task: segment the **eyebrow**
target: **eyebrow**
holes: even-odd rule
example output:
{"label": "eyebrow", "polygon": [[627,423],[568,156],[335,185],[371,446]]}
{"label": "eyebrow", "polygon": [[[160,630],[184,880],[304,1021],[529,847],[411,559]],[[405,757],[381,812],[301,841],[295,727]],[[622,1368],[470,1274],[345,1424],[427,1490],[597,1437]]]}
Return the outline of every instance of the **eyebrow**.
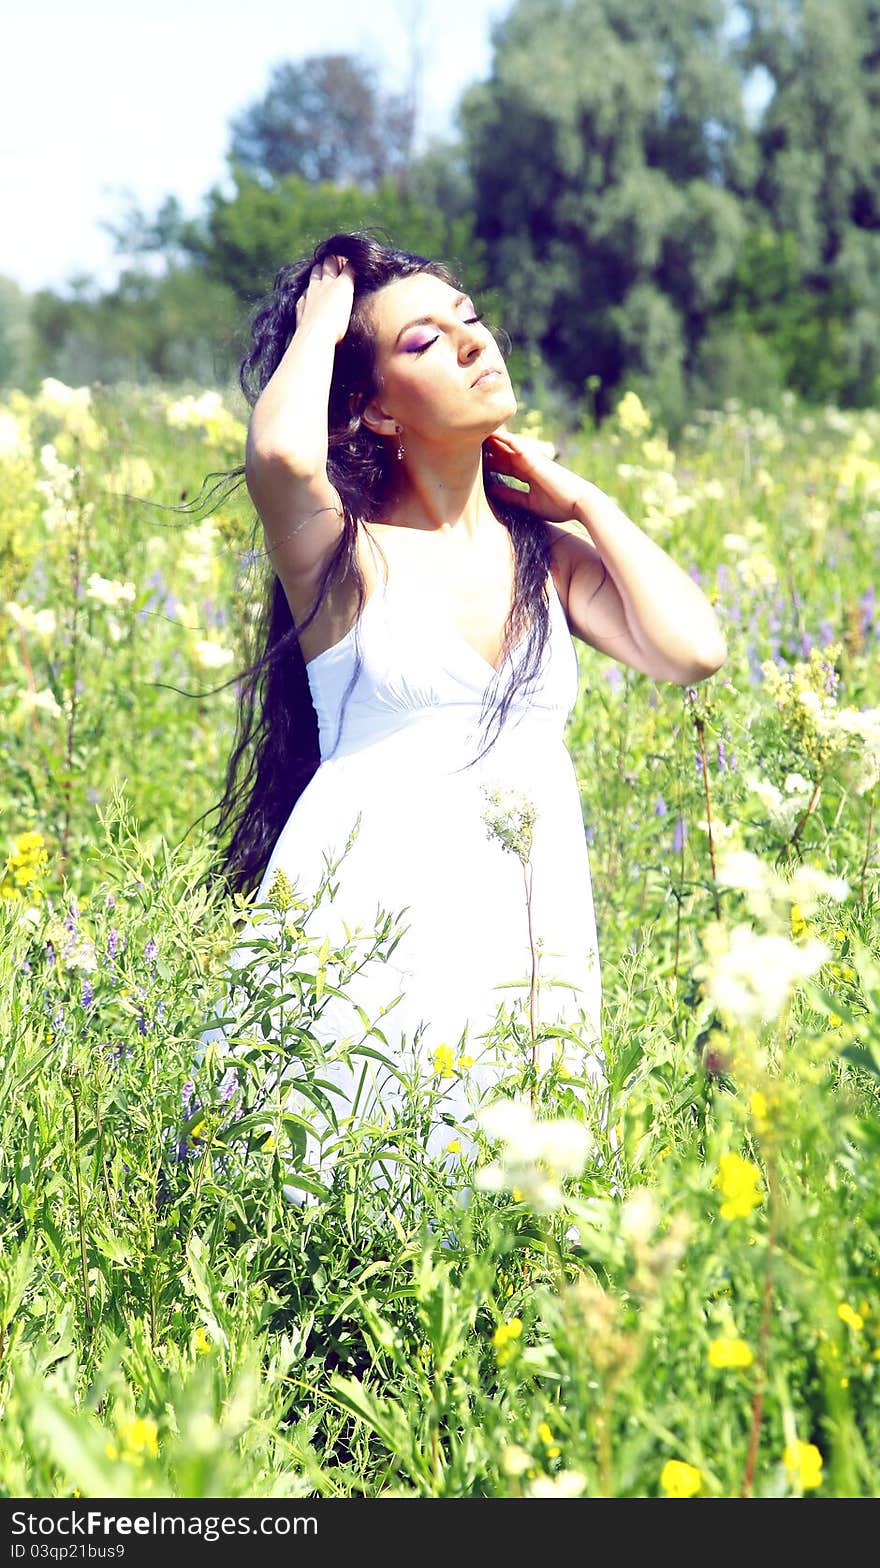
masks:
{"label": "eyebrow", "polygon": [[[411,321],[401,328],[395,340],[395,347],[406,331],[415,326],[420,325],[436,324],[436,318],[429,316],[424,316]],[[453,302],[453,308],[456,309],[462,304],[469,300],[470,296],[466,292],[456,296]]]}

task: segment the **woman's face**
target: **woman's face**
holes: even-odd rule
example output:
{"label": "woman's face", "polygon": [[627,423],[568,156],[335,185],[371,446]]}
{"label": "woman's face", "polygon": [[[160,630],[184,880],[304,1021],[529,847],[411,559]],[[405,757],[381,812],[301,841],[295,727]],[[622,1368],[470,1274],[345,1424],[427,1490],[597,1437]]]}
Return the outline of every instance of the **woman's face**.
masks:
{"label": "woman's face", "polygon": [[402,426],[403,438],[416,436],[430,444],[444,444],[466,435],[481,441],[514,414],[517,406],[507,369],[494,337],[478,319],[471,299],[432,274],[421,273],[391,282],[371,296],[365,315],[373,334],[376,372],[380,390],[363,411],[366,422],[380,434],[393,436],[395,424]]}

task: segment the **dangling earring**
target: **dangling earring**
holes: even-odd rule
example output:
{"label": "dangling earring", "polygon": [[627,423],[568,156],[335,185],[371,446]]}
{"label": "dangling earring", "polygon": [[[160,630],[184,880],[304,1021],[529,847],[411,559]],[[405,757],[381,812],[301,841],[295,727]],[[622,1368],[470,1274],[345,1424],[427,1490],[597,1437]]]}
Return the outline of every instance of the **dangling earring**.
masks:
{"label": "dangling earring", "polygon": [[405,453],[405,449],[402,443],[402,430],[400,426],[396,427],[398,436],[397,457],[398,461],[402,461]]}

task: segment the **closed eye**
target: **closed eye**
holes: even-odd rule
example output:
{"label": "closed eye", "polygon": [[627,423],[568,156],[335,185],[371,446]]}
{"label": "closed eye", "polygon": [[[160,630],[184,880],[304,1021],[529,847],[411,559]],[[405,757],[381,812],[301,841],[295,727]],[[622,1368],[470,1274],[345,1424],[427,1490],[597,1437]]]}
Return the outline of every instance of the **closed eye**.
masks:
{"label": "closed eye", "polygon": [[[437,341],[440,334],[436,336],[421,344],[415,344],[406,348],[405,353],[416,355],[422,355],[431,345]],[[475,324],[483,319],[482,314],[476,314],[467,318],[463,318],[465,324]]]}

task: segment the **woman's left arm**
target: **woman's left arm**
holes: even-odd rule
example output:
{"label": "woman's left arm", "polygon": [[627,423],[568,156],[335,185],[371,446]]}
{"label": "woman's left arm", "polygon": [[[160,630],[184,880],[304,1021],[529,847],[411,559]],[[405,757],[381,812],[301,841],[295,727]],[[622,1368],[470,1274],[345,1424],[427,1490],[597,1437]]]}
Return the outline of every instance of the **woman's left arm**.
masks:
{"label": "woman's left arm", "polygon": [[553,527],[553,550],[567,580],[567,617],[572,632],[594,648],[655,678],[689,686],[709,677],[722,666],[728,653],[716,614],[700,587],[601,490],[546,455],[539,443],[503,433],[490,438],[488,455],[491,468],[527,483],[530,490],[515,492],[515,500],[553,524],[578,523],[589,533],[589,539],[561,527]]}

